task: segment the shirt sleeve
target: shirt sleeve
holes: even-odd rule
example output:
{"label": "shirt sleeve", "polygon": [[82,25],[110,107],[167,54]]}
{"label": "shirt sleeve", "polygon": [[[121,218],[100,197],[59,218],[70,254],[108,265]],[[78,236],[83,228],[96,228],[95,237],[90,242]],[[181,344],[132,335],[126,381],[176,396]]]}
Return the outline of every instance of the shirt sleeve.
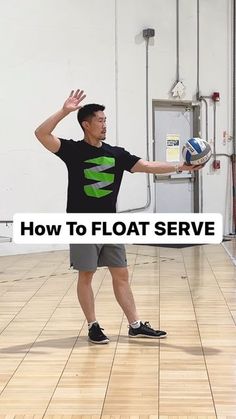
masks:
{"label": "shirt sleeve", "polygon": [[121,159],[122,165],[124,170],[131,172],[132,167],[142,158],[131,154],[123,148],[122,147]]}
{"label": "shirt sleeve", "polygon": [[59,150],[55,153],[54,154],[67,164],[69,160],[71,157],[71,153],[73,149],[74,143],[74,141],[72,140],[68,140],[61,138],[59,138],[59,139],[61,143]]}

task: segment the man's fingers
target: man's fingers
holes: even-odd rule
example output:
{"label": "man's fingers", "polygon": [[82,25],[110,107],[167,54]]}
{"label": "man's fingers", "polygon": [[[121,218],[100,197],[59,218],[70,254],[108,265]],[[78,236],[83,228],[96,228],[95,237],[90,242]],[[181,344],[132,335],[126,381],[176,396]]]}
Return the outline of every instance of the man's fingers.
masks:
{"label": "man's fingers", "polygon": [[84,94],[84,91],[79,89],[77,89],[74,94],[74,90],[73,92],[72,90],[73,94],[72,96],[76,99],[81,102],[86,96],[86,94]]}
{"label": "man's fingers", "polygon": [[86,94],[83,95],[78,99],[80,103],[83,99],[84,101],[84,99],[86,96]]}
{"label": "man's fingers", "polygon": [[79,89],[77,89],[74,95],[74,97],[79,98],[82,94],[83,96],[84,91]]}
{"label": "man's fingers", "polygon": [[74,95],[77,99],[78,94],[79,96],[80,89],[77,89]]}
{"label": "man's fingers", "polygon": [[78,105],[83,101],[86,96],[86,95],[83,90],[78,89],[75,91],[76,90],[72,90],[68,98],[65,103],[67,104],[67,106],[74,110],[79,109],[81,106]]}
{"label": "man's fingers", "polygon": [[205,166],[203,165],[192,165],[191,163],[191,165],[184,163],[183,168],[183,170],[190,171],[194,171],[202,169]]}
{"label": "man's fingers", "polygon": [[77,96],[78,99],[82,98],[80,97],[83,96],[84,92],[83,90],[82,90],[80,90]]}
{"label": "man's fingers", "polygon": [[203,166],[203,165],[192,165],[192,170],[195,171],[199,170],[204,167]]}
{"label": "man's fingers", "polygon": [[86,96],[87,95],[83,95],[80,99],[77,100],[77,109],[78,107],[80,108],[83,106],[80,106],[80,104]]}
{"label": "man's fingers", "polygon": [[81,94],[82,92],[83,94],[83,90],[77,89],[76,91],[72,90],[69,96],[69,97],[73,97],[77,98],[77,96]]}

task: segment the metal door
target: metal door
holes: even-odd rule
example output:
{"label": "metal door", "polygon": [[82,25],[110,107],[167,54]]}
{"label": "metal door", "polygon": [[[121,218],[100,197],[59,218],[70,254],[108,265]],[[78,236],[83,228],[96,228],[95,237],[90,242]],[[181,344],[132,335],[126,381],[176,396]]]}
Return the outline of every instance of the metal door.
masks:
{"label": "metal door", "polygon": [[[193,123],[196,118],[196,108],[190,104],[184,103],[177,104],[154,102],[153,110],[154,126],[154,158],[158,161],[166,161],[176,163],[183,160],[182,155],[182,147],[186,140],[194,136],[198,136],[198,132],[194,131],[196,123]],[[154,175],[155,189],[155,212],[164,213],[198,212],[198,199],[196,199],[196,181],[198,177],[195,173],[185,172],[179,174],[174,173],[166,175]]]}

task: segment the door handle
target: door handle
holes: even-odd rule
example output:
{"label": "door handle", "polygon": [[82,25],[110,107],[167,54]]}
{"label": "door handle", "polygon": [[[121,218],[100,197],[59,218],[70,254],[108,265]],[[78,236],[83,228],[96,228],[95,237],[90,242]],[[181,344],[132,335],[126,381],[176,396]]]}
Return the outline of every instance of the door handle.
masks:
{"label": "door handle", "polygon": [[189,179],[193,178],[193,175],[190,173],[179,173],[181,174],[173,173],[175,174],[171,174],[168,176],[172,179]]}
{"label": "door handle", "polygon": [[169,175],[163,174],[165,175],[155,174],[154,176],[154,180],[155,182],[160,181],[175,179],[179,180],[192,179],[194,178],[194,175],[190,173],[184,173],[176,174],[178,173],[174,173],[172,174],[167,174]]}

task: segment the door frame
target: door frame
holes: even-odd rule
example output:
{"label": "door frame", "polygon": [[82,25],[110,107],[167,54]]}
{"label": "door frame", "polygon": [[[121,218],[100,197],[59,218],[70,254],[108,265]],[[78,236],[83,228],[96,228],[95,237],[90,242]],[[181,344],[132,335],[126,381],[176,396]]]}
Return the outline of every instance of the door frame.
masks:
{"label": "door frame", "polygon": [[[178,107],[182,108],[191,109],[193,113],[193,137],[201,137],[201,133],[200,129],[201,125],[200,118],[200,104],[191,101],[165,100],[152,100],[152,119],[153,141],[153,160],[156,155],[155,132],[155,111],[158,107],[159,109],[164,108]],[[194,213],[200,213],[200,183],[199,174],[197,170],[194,174],[193,185],[193,201]],[[154,176],[153,181],[154,183]],[[156,203],[156,198],[155,201]]]}

